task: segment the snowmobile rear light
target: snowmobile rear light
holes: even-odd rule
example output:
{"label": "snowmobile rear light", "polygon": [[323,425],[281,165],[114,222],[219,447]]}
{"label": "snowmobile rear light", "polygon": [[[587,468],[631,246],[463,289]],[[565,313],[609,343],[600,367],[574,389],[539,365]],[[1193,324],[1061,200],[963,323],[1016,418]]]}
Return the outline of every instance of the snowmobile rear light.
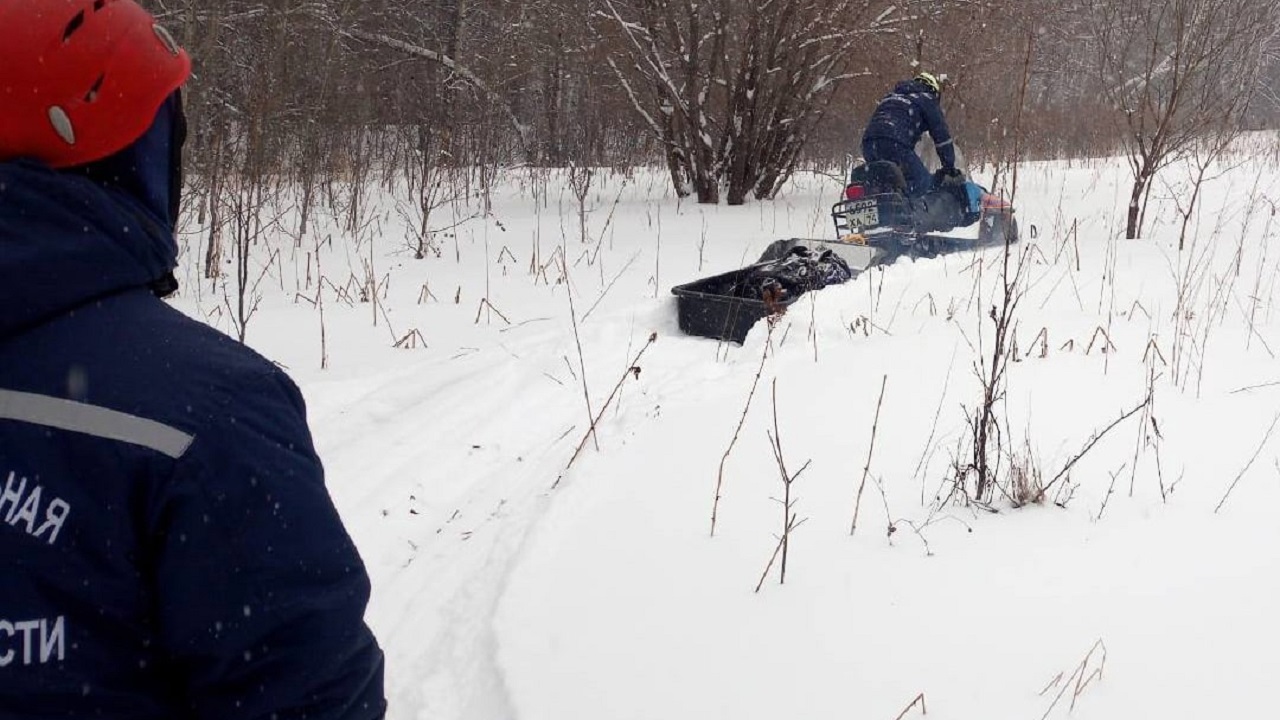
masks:
{"label": "snowmobile rear light", "polygon": [[854,200],[862,198],[866,195],[865,187],[860,184],[852,184],[846,187],[845,196],[845,200]]}
{"label": "snowmobile rear light", "polygon": [[981,209],[984,211],[989,211],[1012,212],[1012,205],[1008,201],[1001,197],[988,192],[983,194],[981,198]]}

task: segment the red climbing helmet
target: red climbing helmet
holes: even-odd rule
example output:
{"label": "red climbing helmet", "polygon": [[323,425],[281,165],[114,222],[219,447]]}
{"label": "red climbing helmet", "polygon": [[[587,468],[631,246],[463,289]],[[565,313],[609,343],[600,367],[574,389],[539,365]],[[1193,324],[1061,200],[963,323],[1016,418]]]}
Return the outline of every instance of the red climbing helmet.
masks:
{"label": "red climbing helmet", "polygon": [[132,0],[0,0],[0,162],[22,157],[37,159],[58,169],[97,161],[124,149],[146,132],[163,102],[184,84],[192,71],[190,57],[152,16]]}

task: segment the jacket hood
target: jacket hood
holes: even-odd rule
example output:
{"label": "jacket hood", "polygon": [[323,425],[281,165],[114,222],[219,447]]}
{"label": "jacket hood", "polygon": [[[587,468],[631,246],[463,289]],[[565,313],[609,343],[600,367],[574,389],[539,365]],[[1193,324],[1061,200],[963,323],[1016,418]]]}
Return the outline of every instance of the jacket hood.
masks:
{"label": "jacket hood", "polygon": [[182,179],[182,148],[186,138],[186,123],[180,90],[168,97],[158,110],[148,130],[130,145],[117,153],[97,162],[64,170],[70,174],[83,176],[108,189],[121,191],[138,203],[151,218],[171,231],[176,226]]}
{"label": "jacket hood", "polygon": [[[99,297],[164,281],[176,265],[178,250],[173,236],[181,185],[181,151],[187,130],[180,93],[174,93],[162,104],[146,133],[120,152],[93,164],[57,171],[31,159],[0,163],[0,340]],[[164,288],[171,291],[176,285],[170,281]]]}
{"label": "jacket hood", "polygon": [[0,341],[94,299],[135,288],[143,288],[168,275],[176,265],[177,247],[172,233],[143,202],[118,187],[107,187],[82,175],[55,171],[41,164],[24,160],[0,164]]}

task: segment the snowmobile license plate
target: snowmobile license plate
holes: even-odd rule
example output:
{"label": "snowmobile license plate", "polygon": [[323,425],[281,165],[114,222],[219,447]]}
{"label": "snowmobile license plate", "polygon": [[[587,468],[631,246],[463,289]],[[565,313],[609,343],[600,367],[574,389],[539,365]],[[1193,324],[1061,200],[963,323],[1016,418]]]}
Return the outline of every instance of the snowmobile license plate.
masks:
{"label": "snowmobile license plate", "polygon": [[860,228],[873,227],[879,224],[878,203],[874,200],[867,200],[848,204],[845,214],[849,226]]}

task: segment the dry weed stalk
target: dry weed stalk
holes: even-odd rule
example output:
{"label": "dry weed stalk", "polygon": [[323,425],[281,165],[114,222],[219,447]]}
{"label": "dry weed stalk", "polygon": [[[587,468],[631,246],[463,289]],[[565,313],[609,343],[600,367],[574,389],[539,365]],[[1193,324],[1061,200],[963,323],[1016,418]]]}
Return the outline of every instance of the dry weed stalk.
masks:
{"label": "dry weed stalk", "polygon": [[[1129,497],[1133,497],[1135,491],[1137,471],[1140,455],[1145,448],[1154,446],[1155,450],[1158,475],[1160,464],[1159,460],[1160,442],[1164,439],[1154,416],[1154,392],[1155,382],[1160,376],[1156,375],[1154,362],[1148,362],[1148,395],[1151,399],[1144,410],[1143,417],[1139,419],[1140,429],[1136,439],[1130,479]],[[1167,502],[1167,496],[1162,481],[1160,485],[1162,500]]]}
{"label": "dry weed stalk", "polygon": [[1117,349],[1111,340],[1108,331],[1099,325],[1093,333],[1084,354],[1089,355],[1100,337],[1104,341],[1099,346],[1101,353],[1105,355],[1116,352]]}
{"label": "dry weed stalk", "polygon": [[[1256,265],[1257,269],[1253,290],[1250,295],[1251,304],[1247,314],[1250,333],[1246,341],[1246,350],[1250,349],[1252,339],[1256,334],[1261,341],[1261,336],[1256,332],[1257,313],[1261,300],[1262,280],[1264,269],[1267,264],[1269,243],[1263,243],[1262,257]],[[1263,237],[1272,237],[1271,227],[1276,215],[1276,208],[1273,202],[1263,232]],[[1272,287],[1274,287],[1274,275],[1273,279]]]}
{"label": "dry weed stalk", "polygon": [[[1064,679],[1064,674],[1060,671],[1039,694],[1043,696],[1053,688],[1060,686],[1059,691],[1040,720],[1045,720],[1050,714],[1067,691],[1071,690],[1072,696],[1069,711],[1073,711],[1077,700],[1094,679],[1102,680],[1108,651],[1103,641],[1099,638],[1069,676]],[[1092,665],[1095,653],[1100,653],[1096,666]]]}
{"label": "dry weed stalk", "polygon": [[601,275],[601,282],[603,282],[604,272],[603,262],[600,261],[600,256],[606,234],[610,237],[610,248],[613,248],[612,240],[613,234],[609,232],[622,197],[630,181],[624,178],[613,201],[608,214],[598,234],[589,264],[598,264]]}
{"label": "dry weed stalk", "polygon": [[1228,394],[1237,394],[1258,389],[1280,386],[1280,381],[1273,381],[1269,382],[1241,387],[1233,390]]}
{"label": "dry weed stalk", "polygon": [[1214,510],[1215,515],[1221,509],[1243,476],[1250,468],[1266,445],[1280,420],[1280,414],[1277,414],[1273,420],[1265,435],[1252,456],[1236,476],[1232,482],[1224,495]]}
{"label": "dry weed stalk", "polygon": [[817,292],[810,292],[810,306],[811,314],[809,328],[809,338],[812,342],[813,348],[813,354],[815,363],[819,362],[818,339],[818,333],[816,323],[816,302]]}
{"label": "dry weed stalk", "polygon": [[1036,335],[1031,344],[1032,348],[1027,353],[1026,357],[1030,357],[1031,354],[1037,352],[1038,347],[1038,359],[1047,359],[1049,351],[1049,334],[1047,325]]}
{"label": "dry weed stalk", "polygon": [[921,715],[927,715],[927,709],[925,701],[925,696],[923,692],[921,692],[896,716],[895,720],[902,720],[907,714],[909,712],[919,704]]}
{"label": "dry weed stalk", "polygon": [[[1196,349],[1195,345],[1198,314],[1193,302],[1204,294],[1206,286],[1210,284],[1210,274],[1216,243],[1201,244],[1198,237],[1194,237],[1184,250],[1180,247],[1176,267],[1171,268],[1177,293],[1173,317],[1172,337],[1169,360],[1172,367],[1172,382],[1184,389],[1191,374],[1192,355]],[[1212,322],[1205,322],[1206,332]]]}
{"label": "dry weed stalk", "polygon": [[[322,370],[328,369],[327,337],[324,302],[323,301],[323,289],[319,282],[317,282],[317,290],[316,305],[318,306],[319,314],[320,349],[321,359],[320,366]],[[321,271],[320,242],[317,236],[315,249],[316,271],[318,277],[323,278]]]}
{"label": "dry weed stalk", "polygon": [[950,385],[950,380],[954,366],[955,355],[954,351],[948,366],[947,373],[943,381],[943,391],[940,396],[931,425],[929,434],[925,442],[921,455],[913,472],[913,479],[920,479],[921,485],[921,504],[925,505],[925,479],[921,472],[936,449],[935,440],[943,406],[947,397],[947,389]]}
{"label": "dry weed stalk", "polygon": [[1009,488],[1007,492],[1008,498],[1015,509],[1031,504],[1038,504],[1043,501],[1044,493],[1043,473],[1039,465],[1035,460],[1028,441],[1022,454],[1014,454],[1009,461]]}
{"label": "dry weed stalk", "polygon": [[426,349],[428,345],[425,338],[417,328],[414,328],[402,338],[395,343],[394,347],[402,349],[416,349],[420,347]]}
{"label": "dry weed stalk", "polygon": [[1144,351],[1143,362],[1148,363],[1156,359],[1160,361],[1163,367],[1169,365],[1157,342],[1158,338],[1156,335],[1152,335],[1149,340],[1146,350]]}
{"label": "dry weed stalk", "polygon": [[776,378],[773,379],[772,390],[773,432],[766,431],[769,438],[772,451],[776,460],[784,488],[783,499],[775,499],[783,508],[783,522],[781,535],[755,589],[756,594],[760,591],[780,553],[781,559],[779,574],[779,584],[785,584],[790,536],[807,520],[799,520],[793,509],[796,500],[792,494],[792,486],[803,472],[810,466],[809,460],[793,475],[789,474],[786,468],[781,445],[781,439],[777,415],[776,388]]}
{"label": "dry weed stalk", "polygon": [[641,251],[637,250],[624,266],[617,272],[612,280],[608,283],[599,296],[583,316],[581,321],[585,322],[608,294],[618,280],[631,266],[640,255]]}
{"label": "dry weed stalk", "polygon": [[772,554],[755,588],[754,592],[759,593],[781,550],[786,536],[785,531],[783,537],[779,537]]}
{"label": "dry weed stalk", "polygon": [[562,252],[560,257],[562,270],[565,280],[566,294],[568,298],[572,326],[581,375],[582,390],[586,407],[589,424],[588,436],[593,438],[597,450],[599,449],[598,441],[595,437],[595,414],[592,407],[588,385],[584,354],[582,346],[579,325],[573,295],[574,295],[572,283],[570,279],[565,257]]}
{"label": "dry weed stalk", "polygon": [[1114,471],[1109,471],[1110,479],[1110,483],[1102,502],[1096,519],[1100,520],[1104,514],[1110,499],[1114,493],[1116,483],[1118,478],[1129,464],[1125,463],[1118,469]]}
{"label": "dry weed stalk", "polygon": [[657,333],[653,332],[648,338],[647,342],[639,351],[622,375],[609,396],[598,412],[591,420],[590,427],[580,441],[568,463],[552,485],[552,489],[557,488],[563,478],[584,449],[589,439],[595,437],[595,429],[603,415],[617,396],[628,377],[633,377],[638,381],[641,371],[639,363],[645,352],[657,341]]}
{"label": "dry weed stalk", "polygon": [[766,361],[770,352],[772,335],[776,324],[776,316],[772,316],[767,319],[767,335],[763,347],[759,366],[753,380],[742,412],[730,442],[723,454],[718,467],[711,517],[710,536],[714,538],[718,517],[718,507],[722,494],[725,465],[739,437],[745,422]]}
{"label": "dry weed stalk", "polygon": [[703,271],[705,246],[707,238],[707,220],[704,212],[701,216],[701,233],[698,248],[698,272],[701,273]]}
{"label": "dry weed stalk", "polygon": [[[1025,284],[1029,268],[1030,249],[1022,251],[1016,258],[1016,263],[1011,265],[1015,253],[1007,240],[1002,254],[998,293],[987,314],[993,325],[993,336],[989,357],[982,350],[981,322],[979,326],[979,357],[973,368],[982,388],[982,396],[978,407],[968,412],[968,423],[972,444],[972,456],[969,462],[955,468],[957,486],[967,491],[967,478],[974,477],[974,492],[970,499],[978,504],[988,503],[999,474],[998,462],[1002,454],[1004,440],[1000,434],[997,406],[1005,398],[1007,368],[1015,356],[1016,318],[1019,305],[1026,292]],[[975,286],[981,281],[975,278]]]}
{"label": "dry weed stalk", "polygon": [[1069,460],[1049,482],[1045,484],[1039,495],[1041,500],[1050,489],[1069,475],[1070,470],[1084,457],[1092,450],[1094,446],[1119,425],[1129,418],[1150,406],[1153,399],[1150,387],[1148,393],[1142,401],[1131,409],[1125,412],[1103,429],[1094,433],[1079,452]]}
{"label": "dry weed stalk", "polygon": [[[492,303],[487,297],[481,299],[478,305],[477,314],[472,324],[478,324],[481,315],[486,308],[497,314],[507,325],[512,325],[511,321],[499,310]],[[576,329],[576,317],[575,319],[575,331]]]}
{"label": "dry weed stalk", "polygon": [[1034,44],[1035,30],[1028,29],[1024,62],[1018,94],[1018,102],[1014,125],[1013,140],[1014,144],[1011,162],[1012,167],[1011,172],[1012,176],[1009,200],[1011,204],[1016,196],[1018,184],[1018,171],[1021,163],[1023,134],[1022,127],[1026,105],[1026,99],[1035,50]]}
{"label": "dry weed stalk", "polygon": [[654,298],[656,299],[659,293],[660,279],[661,244],[662,232],[661,215],[657,215],[657,223],[655,243],[655,254],[653,284],[654,288]]}
{"label": "dry weed stalk", "polygon": [[568,182],[571,190],[577,202],[577,214],[579,222],[579,228],[580,242],[584,243],[588,242],[586,201],[595,177],[595,168],[581,166],[571,162],[568,171]]}
{"label": "dry weed stalk", "polygon": [[878,429],[878,423],[887,381],[887,374],[882,377],[882,383],[876,408],[866,462],[864,466],[861,480],[857,493],[852,517],[850,535],[855,535],[861,500],[869,473]]}

